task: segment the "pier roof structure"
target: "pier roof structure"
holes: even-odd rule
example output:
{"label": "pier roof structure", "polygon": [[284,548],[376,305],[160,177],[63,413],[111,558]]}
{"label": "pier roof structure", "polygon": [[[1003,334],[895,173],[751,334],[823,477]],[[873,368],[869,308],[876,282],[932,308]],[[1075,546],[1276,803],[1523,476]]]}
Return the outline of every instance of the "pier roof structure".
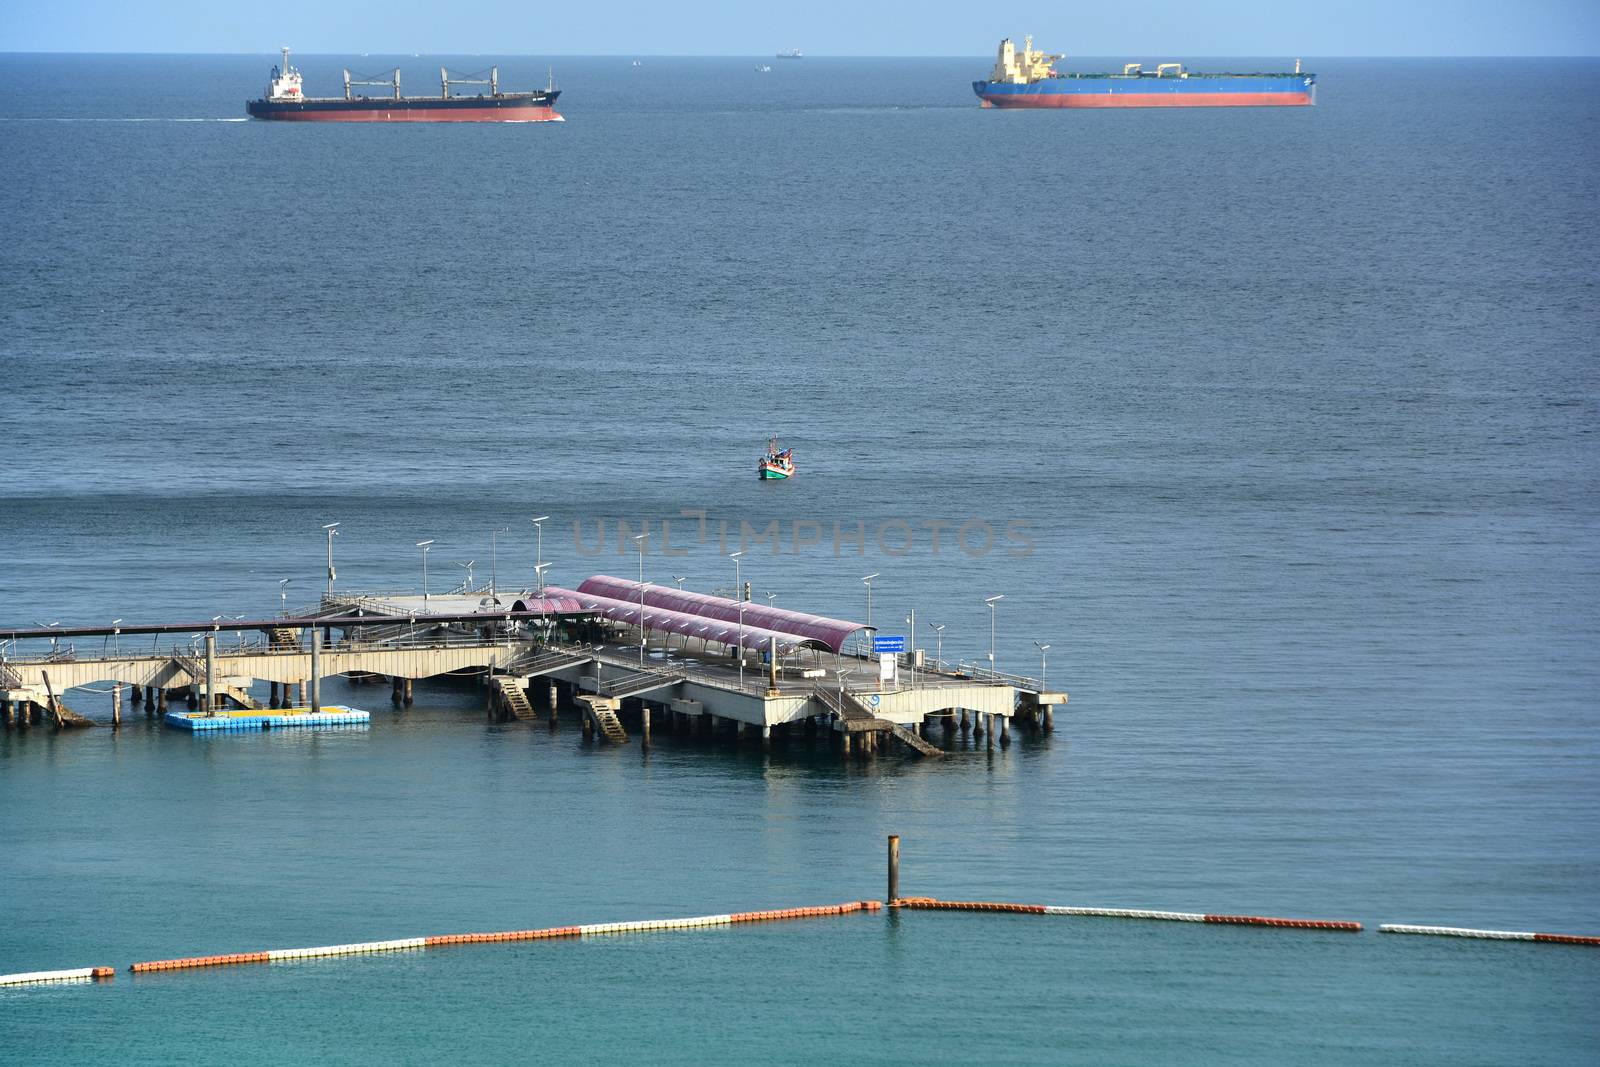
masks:
{"label": "pier roof structure", "polygon": [[577,593],[610,598],[637,607],[641,600],[650,611],[667,611],[704,620],[712,619],[735,624],[742,618],[745,629],[758,627],[784,637],[797,647],[815,647],[838,653],[853,634],[874,629],[860,623],[652,584],[639,582],[606,575],[595,575],[580,584]]}
{"label": "pier roof structure", "polygon": [[647,598],[642,609],[638,598],[631,601],[596,594],[548,587],[546,593],[561,597],[572,597],[585,611],[596,612],[610,620],[638,627],[642,623],[645,628],[747,649],[766,650],[776,643],[778,653],[784,654],[800,648],[829,648],[823,641],[759,626],[747,611],[742,627],[737,619],[730,621],[650,605]]}

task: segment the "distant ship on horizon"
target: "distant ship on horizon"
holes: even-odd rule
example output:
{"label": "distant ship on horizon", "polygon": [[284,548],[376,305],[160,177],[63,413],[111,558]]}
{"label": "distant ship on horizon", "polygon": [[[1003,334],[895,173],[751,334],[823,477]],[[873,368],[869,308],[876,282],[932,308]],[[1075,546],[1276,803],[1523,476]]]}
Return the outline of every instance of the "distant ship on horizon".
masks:
{"label": "distant ship on horizon", "polygon": [[[497,67],[490,67],[487,78],[452,76],[446,68],[440,68],[441,95],[437,97],[402,97],[399,67],[388,78],[354,77],[348,69],[343,70],[344,93],[343,97],[313,98],[304,96],[301,72],[289,62],[290,48],[282,48],[282,66],[272,68],[265,98],[246,102],[247,115],[266,120],[368,122],[462,121],[513,122],[564,121],[553,108],[560,93],[553,85],[553,76],[545,90],[516,93],[500,93]],[[490,93],[471,96],[451,96],[451,85],[487,85]],[[353,86],[385,86],[392,94],[377,98],[351,94]]]}
{"label": "distant ship on horizon", "polygon": [[781,51],[777,53],[776,58],[785,59],[799,59],[803,58],[803,54],[800,49],[796,48],[785,51]]}

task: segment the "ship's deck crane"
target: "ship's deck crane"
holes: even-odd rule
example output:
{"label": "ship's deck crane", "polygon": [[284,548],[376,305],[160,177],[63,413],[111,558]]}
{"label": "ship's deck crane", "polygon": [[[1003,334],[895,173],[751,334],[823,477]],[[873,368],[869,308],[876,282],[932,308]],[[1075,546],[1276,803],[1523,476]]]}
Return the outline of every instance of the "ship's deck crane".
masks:
{"label": "ship's deck crane", "polygon": [[353,78],[351,72],[347,69],[343,70],[344,90],[344,98],[348,101],[352,99],[351,86],[392,86],[393,97],[396,101],[402,98],[401,89],[400,68],[393,68],[392,77],[380,79],[372,76],[358,76]]}
{"label": "ship's deck crane", "polygon": [[[442,96],[449,99],[451,85],[488,85],[492,96],[500,95],[498,89],[498,66],[493,66],[487,72],[490,77],[486,79],[473,76],[458,76],[453,79],[447,68],[441,67],[440,72],[441,76]],[[485,72],[475,72],[480,74]]]}

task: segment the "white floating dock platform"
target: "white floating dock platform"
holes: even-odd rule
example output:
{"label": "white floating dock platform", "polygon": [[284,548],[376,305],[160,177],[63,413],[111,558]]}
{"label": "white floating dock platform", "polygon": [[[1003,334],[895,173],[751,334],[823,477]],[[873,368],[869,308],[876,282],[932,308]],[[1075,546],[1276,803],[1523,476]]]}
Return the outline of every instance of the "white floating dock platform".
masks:
{"label": "white floating dock platform", "polygon": [[163,719],[166,725],[195,732],[228,731],[257,731],[267,729],[290,729],[365,726],[370,724],[370,712],[337,705],[325,705],[318,712],[306,707],[271,710],[219,710],[213,713],[202,711],[169,711]]}

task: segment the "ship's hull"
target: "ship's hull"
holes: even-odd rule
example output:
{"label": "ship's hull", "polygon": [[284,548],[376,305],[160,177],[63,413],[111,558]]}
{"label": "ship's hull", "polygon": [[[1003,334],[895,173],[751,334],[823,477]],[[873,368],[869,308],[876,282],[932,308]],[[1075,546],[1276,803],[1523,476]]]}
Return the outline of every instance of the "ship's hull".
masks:
{"label": "ship's hull", "polygon": [[544,93],[504,94],[500,96],[439,98],[357,99],[254,100],[247,103],[247,114],[255,118],[284,121],[341,122],[530,122],[563,120],[554,108],[559,91]]}
{"label": "ship's hull", "polygon": [[1099,108],[1309,106],[1315,103],[1315,77],[1308,75],[1211,75],[1167,78],[1112,75],[1066,75],[1024,85],[983,81],[973,82],[974,91],[988,108]]}

